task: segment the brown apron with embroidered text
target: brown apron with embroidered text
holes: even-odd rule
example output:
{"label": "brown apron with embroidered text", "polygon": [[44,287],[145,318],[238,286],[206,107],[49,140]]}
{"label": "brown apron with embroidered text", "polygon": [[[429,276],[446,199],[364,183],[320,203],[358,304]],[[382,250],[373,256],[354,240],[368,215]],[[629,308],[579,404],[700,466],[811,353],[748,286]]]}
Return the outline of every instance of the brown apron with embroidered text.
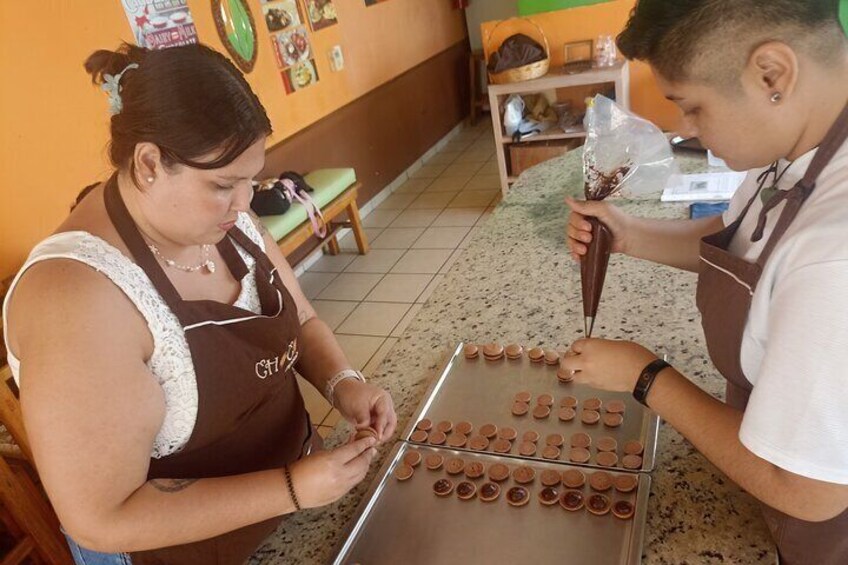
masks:
{"label": "brown apron with embroidered text", "polygon": [[[308,453],[315,439],[293,369],[297,356],[297,340],[300,328],[296,305],[265,253],[237,227],[232,228],[217,247],[233,277],[240,282],[250,272],[234,245],[234,241],[256,260],[256,281],[261,307],[259,314],[230,305],[208,300],[187,301],[182,299],[147,246],[124,204],[114,175],[106,185],[104,197],[108,214],[136,262],[144,271],[183,327],[194,365],[198,395],[198,408],[196,422],[189,440],[181,451],[150,462],[148,479],[197,479],[235,475],[271,469],[279,469]],[[131,554],[133,565],[241,565],[276,528],[282,518],[275,518],[199,542]],[[280,489],[285,490],[284,476],[280,472]]]}
{"label": "brown apron with embroidered text", "polygon": [[[727,251],[733,238],[755,199],[759,197],[764,180],[737,220],[718,233],[703,238],[701,242],[701,268],[698,281],[697,300],[709,354],[714,364],[727,381],[726,400],[729,406],[745,411],[753,386],[744,375],[741,364],[741,345],[753,295],[769,257],[815,187],[818,178],[848,137],[848,107],[846,107],[818,150],[803,178],[789,191],[780,190],[764,205],[754,237],[761,238],[767,212],[785,200],[785,205],[777,223],[757,261],[751,264]],[[809,522],[793,518],[763,504],[763,514],[777,545],[782,565],[848,565],[848,510],[825,522]]]}

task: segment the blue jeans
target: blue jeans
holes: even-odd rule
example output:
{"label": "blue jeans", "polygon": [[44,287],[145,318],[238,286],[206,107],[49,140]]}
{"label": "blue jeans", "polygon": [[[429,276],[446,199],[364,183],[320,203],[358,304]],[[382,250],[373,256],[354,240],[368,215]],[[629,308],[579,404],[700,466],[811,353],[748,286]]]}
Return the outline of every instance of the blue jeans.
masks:
{"label": "blue jeans", "polygon": [[66,538],[73,558],[76,565],[132,565],[131,559],[129,555],[125,553],[114,553],[110,554],[97,552],[83,548],[65,533]]}

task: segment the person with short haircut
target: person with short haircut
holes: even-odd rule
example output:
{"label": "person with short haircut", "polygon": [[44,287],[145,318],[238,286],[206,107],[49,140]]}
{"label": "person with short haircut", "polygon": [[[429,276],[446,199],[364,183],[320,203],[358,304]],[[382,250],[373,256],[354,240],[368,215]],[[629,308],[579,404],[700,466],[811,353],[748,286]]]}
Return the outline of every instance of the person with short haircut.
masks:
{"label": "person with short haircut", "polygon": [[845,565],[848,561],[848,390],[845,373],[848,362],[848,92],[848,41],[839,20],[838,0],[639,0],[617,44],[626,57],[649,62],[661,91],[683,110],[684,135],[697,138],[734,169],[750,171],[723,216],[696,220],[654,220],[632,217],[609,203],[568,201],[572,210],[567,231],[569,249],[579,259],[593,238],[586,217],[598,217],[614,234],[614,251],[699,273],[697,299],[710,358],[727,381],[726,402],[722,404],[642,346],[628,342],[586,339],[575,342],[564,362],[580,382],[615,391],[630,391],[686,437],[704,456],[760,502],[784,565]]}
{"label": "person with short haircut", "polygon": [[[249,212],[253,179],[265,166],[265,144],[272,128],[264,109],[243,76],[226,57],[201,44],[154,51],[126,44],[116,51],[97,50],[85,63],[86,70],[107,93],[111,115],[109,156],[115,171],[106,182],[86,187],[70,215],[52,235],[35,247],[8,292],[3,313],[10,368],[19,387],[23,417],[40,477],[60,520],[77,565],[156,565],[243,564],[288,513],[333,503],[365,478],[377,446],[392,437],[397,423],[389,393],[366,382],[351,366],[329,327],[317,317],[275,241]],[[366,437],[324,451],[304,405],[294,369],[323,394]]]}

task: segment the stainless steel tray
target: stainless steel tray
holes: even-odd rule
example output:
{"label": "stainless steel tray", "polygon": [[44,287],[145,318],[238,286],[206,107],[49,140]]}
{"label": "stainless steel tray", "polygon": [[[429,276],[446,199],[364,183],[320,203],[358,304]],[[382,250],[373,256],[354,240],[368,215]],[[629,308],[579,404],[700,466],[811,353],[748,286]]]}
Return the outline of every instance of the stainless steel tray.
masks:
{"label": "stainless steel tray", "polygon": [[[596,516],[584,509],[577,512],[569,512],[557,505],[549,507],[539,504],[537,495],[541,488],[538,473],[543,469],[566,470],[562,463],[523,462],[517,459],[485,453],[472,453],[400,442],[396,444],[360,505],[333,562],[337,565],[404,565],[501,564],[530,563],[534,564],[615,565],[640,563],[650,487],[650,476],[644,473],[634,474],[640,479],[635,493],[621,494],[614,491],[606,493],[614,502],[623,498],[635,503],[635,516],[629,520],[622,520],[612,515]],[[525,463],[536,469],[537,477],[529,487],[531,499],[527,505],[516,508],[509,506],[505,499],[506,490],[515,484],[511,478],[501,483],[502,493],[497,501],[485,503],[476,498],[466,501],[458,499],[455,493],[443,498],[435,496],[431,488],[437,479],[449,477],[444,469],[430,471],[421,463],[410,480],[400,482],[391,474],[409,450],[419,450],[423,457],[435,452],[446,457],[459,456],[468,461],[480,461],[487,467],[496,462],[506,463],[511,469]],[[479,486],[487,479],[481,478],[472,481]],[[588,485],[582,488],[585,496],[591,492]],[[455,485],[465,478],[451,477]]]}
{"label": "stainless steel tray", "polygon": [[[575,383],[561,384],[556,377],[557,367],[529,361],[526,354],[519,360],[487,361],[481,354],[478,358],[469,360],[464,357],[462,343],[457,346],[441,374],[431,386],[422,403],[401,437],[408,442],[417,422],[424,418],[430,419],[434,426],[442,420],[471,422],[477,431],[481,425],[488,423],[515,428],[519,434],[510,452],[502,455],[537,461],[548,461],[540,456],[547,434],[560,433],[567,439],[559,461],[573,465],[581,464],[569,462],[567,445],[571,435],[582,431],[593,437],[592,458],[585,466],[596,467],[595,459],[597,452],[594,446],[600,437],[609,436],[617,440],[619,461],[617,470],[625,471],[621,466],[624,443],[629,440],[640,440],[644,447],[642,471],[650,472],[654,466],[659,420],[657,415],[640,404],[630,394],[606,392]],[[580,420],[580,409],[576,418],[569,422],[560,422],[557,416],[560,400],[567,395],[574,396],[582,403],[585,399],[594,397],[606,402],[615,398],[625,403],[624,423],[619,428],[608,428],[601,423],[585,426]],[[549,393],[555,398],[549,418],[538,420],[529,413],[520,417],[513,416],[511,409],[516,394],[523,391],[532,393],[531,410],[540,394]],[[536,455],[528,457],[518,454],[522,433],[535,429],[541,436]]]}

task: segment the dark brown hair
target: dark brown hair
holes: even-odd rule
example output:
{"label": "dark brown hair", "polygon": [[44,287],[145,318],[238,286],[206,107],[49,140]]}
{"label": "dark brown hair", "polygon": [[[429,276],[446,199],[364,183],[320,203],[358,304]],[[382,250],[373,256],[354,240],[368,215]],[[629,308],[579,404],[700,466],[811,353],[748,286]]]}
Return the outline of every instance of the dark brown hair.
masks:
{"label": "dark brown hair", "polygon": [[[133,158],[136,144],[143,142],[155,143],[159,148],[165,165],[180,164],[199,169],[221,168],[232,162],[252,144],[271,134],[272,128],[264,108],[241,73],[227,58],[209,47],[199,44],[176,47],[160,50],[151,50],[124,43],[116,51],[98,50],[88,57],[84,66],[95,84],[103,84],[105,75],[117,75],[133,62],[139,67],[127,70],[119,80],[122,110],[111,118],[111,137],[109,153],[112,164],[118,169],[128,169],[135,182]],[[214,154],[214,159],[198,159]]]}
{"label": "dark brown hair", "polygon": [[839,0],[639,0],[617,42],[619,49],[626,58],[647,61],[667,80],[680,81],[696,78],[702,79],[729,78],[743,67],[755,46],[771,40],[781,41],[809,53],[825,63],[838,61],[844,54],[845,35],[839,20]]}

